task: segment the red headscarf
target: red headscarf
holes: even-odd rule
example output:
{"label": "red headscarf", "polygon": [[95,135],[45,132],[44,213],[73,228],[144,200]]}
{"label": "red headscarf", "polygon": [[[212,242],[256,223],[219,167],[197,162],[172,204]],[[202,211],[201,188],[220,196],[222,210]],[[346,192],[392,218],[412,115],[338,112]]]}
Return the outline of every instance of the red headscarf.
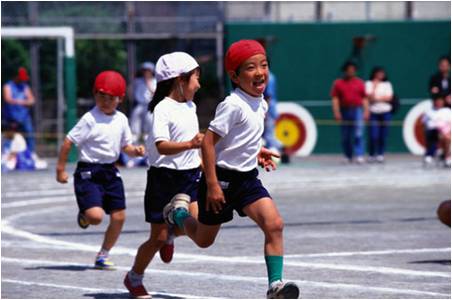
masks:
{"label": "red headscarf", "polygon": [[22,67],[21,67],[18,69],[17,80],[22,81],[27,81],[29,80],[29,76],[27,71],[26,68]]}
{"label": "red headscarf", "polygon": [[245,61],[249,58],[257,54],[261,54],[266,55],[266,52],[263,46],[258,42],[254,40],[241,40],[236,42],[231,45],[226,53],[225,58],[225,67],[226,71],[234,71]]}
{"label": "red headscarf", "polygon": [[125,96],[126,88],[126,82],[122,75],[116,71],[108,70],[109,71],[104,71],[97,75],[94,85],[93,90],[95,92],[99,91],[113,96],[117,96],[121,97]]}

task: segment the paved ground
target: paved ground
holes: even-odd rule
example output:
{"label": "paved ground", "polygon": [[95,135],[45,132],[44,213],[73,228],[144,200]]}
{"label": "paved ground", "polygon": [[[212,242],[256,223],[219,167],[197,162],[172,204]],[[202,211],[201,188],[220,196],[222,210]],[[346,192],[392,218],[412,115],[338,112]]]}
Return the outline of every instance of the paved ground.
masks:
{"label": "paved ground", "polygon": [[[450,229],[436,220],[435,211],[440,202],[451,196],[451,171],[439,168],[423,169],[418,158],[411,156],[390,156],[386,165],[342,165],[337,156],[315,156],[282,166],[274,173],[262,173],[262,179],[272,194],[285,220],[285,278],[297,282],[300,286],[303,298],[451,298],[451,248]],[[93,259],[99,247],[107,223],[83,231],[77,227],[75,220],[77,210],[71,184],[61,185],[55,182],[53,169],[47,171],[2,174],[1,298],[127,298],[128,294],[122,285],[124,274],[130,268],[137,248],[147,237],[149,225],[145,223],[142,200],[146,173],[144,168],[121,169],[128,197],[128,218],[117,246],[111,254],[118,267],[118,271],[99,271],[92,268]],[[175,260],[168,266],[156,258],[146,272],[145,283],[155,298],[264,298],[266,289],[266,271],[262,254],[263,236],[255,225],[247,219],[237,217],[223,227],[215,245],[207,249],[198,249],[188,238],[179,238],[176,242]]]}

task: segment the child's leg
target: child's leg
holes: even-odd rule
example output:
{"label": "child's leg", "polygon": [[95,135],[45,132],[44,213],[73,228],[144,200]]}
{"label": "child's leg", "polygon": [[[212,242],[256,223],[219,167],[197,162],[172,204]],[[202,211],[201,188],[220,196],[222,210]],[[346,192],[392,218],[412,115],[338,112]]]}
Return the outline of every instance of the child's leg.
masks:
{"label": "child's leg", "polygon": [[157,251],[164,245],[167,238],[168,232],[168,225],[164,224],[151,223],[151,233],[149,239],[140,246],[137,252],[132,270],[134,272],[139,275],[144,274],[145,270],[151,261]]}
{"label": "child's leg", "polygon": [[101,223],[103,218],[104,212],[103,208],[101,207],[95,206],[97,207],[92,207],[84,211],[83,214],[90,225],[97,225]]}
{"label": "child's leg", "polygon": [[[189,206],[189,212],[191,216],[195,219],[197,219],[198,215],[198,206],[197,201],[193,201],[195,202],[191,202]],[[185,231],[177,226],[176,225],[174,232],[175,236],[178,236],[185,235]]]}
{"label": "child's leg", "polygon": [[283,262],[283,221],[272,199],[266,197],[258,200],[245,207],[243,210],[251,219],[257,223],[259,227],[263,230],[265,237],[264,251],[266,260],[269,283],[280,280],[282,280]]}
{"label": "child's leg", "polygon": [[110,212],[110,223],[106,231],[104,236],[104,240],[102,245],[102,249],[104,249],[108,251],[113,247],[120,235],[125,219],[126,215],[125,213],[125,209],[121,209],[119,210],[114,210]]}

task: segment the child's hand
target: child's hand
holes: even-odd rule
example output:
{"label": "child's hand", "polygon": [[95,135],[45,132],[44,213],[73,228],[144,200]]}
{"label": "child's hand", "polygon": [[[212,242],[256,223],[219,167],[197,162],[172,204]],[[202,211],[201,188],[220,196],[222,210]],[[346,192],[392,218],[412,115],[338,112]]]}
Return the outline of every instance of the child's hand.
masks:
{"label": "child's hand", "polygon": [[64,170],[57,170],[56,178],[57,182],[61,183],[63,184],[68,182],[68,177],[69,179],[68,173]]}
{"label": "child's hand", "polygon": [[226,202],[224,198],[224,194],[219,184],[214,184],[216,185],[208,185],[207,191],[206,204],[206,211],[211,211],[215,213],[216,214],[220,212],[223,208],[223,206]]}
{"label": "child's hand", "polygon": [[268,149],[264,147],[262,147],[257,157],[258,161],[258,164],[267,171],[271,171],[269,169],[276,170],[276,163],[272,160],[272,156],[273,157],[279,158],[281,156],[279,154]]}
{"label": "child's hand", "polygon": [[144,156],[145,154],[145,147],[141,145],[139,146],[135,146],[135,155],[138,156]]}
{"label": "child's hand", "polygon": [[204,137],[204,134],[200,133],[197,133],[195,137],[190,141],[191,149],[196,148],[200,148]]}

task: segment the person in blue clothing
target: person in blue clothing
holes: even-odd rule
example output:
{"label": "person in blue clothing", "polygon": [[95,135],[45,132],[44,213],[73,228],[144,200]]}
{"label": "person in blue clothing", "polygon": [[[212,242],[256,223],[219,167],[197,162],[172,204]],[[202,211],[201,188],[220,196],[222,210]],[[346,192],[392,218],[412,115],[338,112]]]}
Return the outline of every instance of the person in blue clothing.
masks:
{"label": "person in blue clothing", "polygon": [[264,130],[263,137],[265,141],[265,146],[269,149],[278,151],[279,153],[283,153],[283,145],[276,139],[274,131],[276,119],[278,118],[277,105],[277,81],[275,76],[269,69],[269,75],[268,84],[264,92],[264,98],[267,102],[268,106],[268,110],[266,116],[264,120]]}
{"label": "person in blue clothing", "polygon": [[34,132],[31,114],[30,111],[35,102],[35,98],[30,87],[27,82],[29,81],[29,76],[27,71],[24,67],[20,67],[18,70],[17,76],[12,80],[5,83],[3,87],[3,101],[2,118],[7,123],[15,123],[20,127],[20,131],[25,135],[26,142],[28,150],[31,151],[36,159]]}

